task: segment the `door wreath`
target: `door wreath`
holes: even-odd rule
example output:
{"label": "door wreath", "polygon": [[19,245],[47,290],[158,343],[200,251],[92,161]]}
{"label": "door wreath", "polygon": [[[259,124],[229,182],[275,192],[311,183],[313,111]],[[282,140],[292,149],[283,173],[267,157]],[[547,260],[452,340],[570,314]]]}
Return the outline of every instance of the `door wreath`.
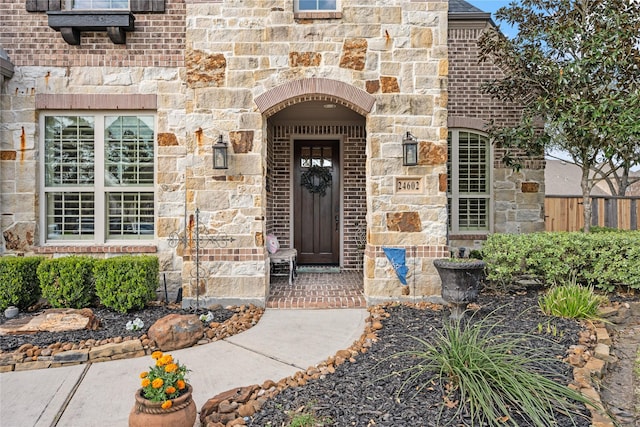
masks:
{"label": "door wreath", "polygon": [[332,183],[332,175],[329,168],[322,167],[315,165],[308,168],[301,176],[301,185],[308,189],[309,192],[313,193],[317,193],[321,196],[325,196],[327,187]]}

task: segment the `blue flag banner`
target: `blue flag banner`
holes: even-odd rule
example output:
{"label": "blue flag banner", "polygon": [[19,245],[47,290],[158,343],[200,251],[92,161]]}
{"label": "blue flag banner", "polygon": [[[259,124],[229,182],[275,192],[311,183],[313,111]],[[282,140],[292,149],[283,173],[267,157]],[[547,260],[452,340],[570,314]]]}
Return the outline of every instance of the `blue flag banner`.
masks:
{"label": "blue flag banner", "polygon": [[383,250],[387,258],[392,265],[395,270],[398,277],[400,281],[403,285],[407,285],[406,277],[408,272],[408,268],[406,265],[406,250],[401,248],[392,248],[382,247]]}

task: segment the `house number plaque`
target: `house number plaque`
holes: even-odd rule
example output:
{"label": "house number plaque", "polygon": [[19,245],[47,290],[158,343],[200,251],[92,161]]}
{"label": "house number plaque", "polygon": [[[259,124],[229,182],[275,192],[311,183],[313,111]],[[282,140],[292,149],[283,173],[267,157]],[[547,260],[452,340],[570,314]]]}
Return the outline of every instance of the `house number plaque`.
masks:
{"label": "house number plaque", "polygon": [[396,177],[395,188],[397,194],[418,194],[423,192],[423,182],[422,177]]}

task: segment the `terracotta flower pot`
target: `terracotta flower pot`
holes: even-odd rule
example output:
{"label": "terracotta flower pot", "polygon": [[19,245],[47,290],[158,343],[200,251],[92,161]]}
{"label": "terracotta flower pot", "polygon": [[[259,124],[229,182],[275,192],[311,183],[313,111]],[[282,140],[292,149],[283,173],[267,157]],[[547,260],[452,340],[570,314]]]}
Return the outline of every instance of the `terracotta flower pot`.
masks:
{"label": "terracotta flower pot", "polygon": [[196,419],[197,413],[196,405],[192,398],[192,386],[187,383],[187,391],[179,397],[172,400],[173,404],[170,408],[164,410],[161,406],[163,402],[154,402],[143,398],[142,389],[138,389],[135,395],[136,402],[129,415],[129,427],[193,427]]}

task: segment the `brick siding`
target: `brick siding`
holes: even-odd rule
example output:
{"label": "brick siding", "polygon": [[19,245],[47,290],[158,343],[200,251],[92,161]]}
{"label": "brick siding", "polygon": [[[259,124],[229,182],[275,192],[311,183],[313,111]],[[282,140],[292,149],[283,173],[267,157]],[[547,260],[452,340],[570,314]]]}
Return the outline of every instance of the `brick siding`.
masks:
{"label": "brick siding", "polygon": [[166,12],[158,14],[135,13],[135,31],[127,33],[127,45],[117,45],[111,42],[106,32],[82,32],[80,46],[71,46],[64,41],[61,34],[48,26],[48,17],[46,12],[27,12],[24,0],[3,0],[0,4],[0,44],[7,52],[16,67],[25,66],[76,67],[86,66],[97,67],[121,67],[138,66],[173,67],[184,66],[185,32],[185,0],[172,0],[166,2]]}
{"label": "brick siding", "polygon": [[[490,95],[483,92],[482,84],[487,81],[501,78],[505,75],[497,66],[489,62],[479,62],[479,48],[477,42],[485,28],[450,28],[448,32],[449,36],[449,93],[448,114],[450,118],[457,117],[479,119],[486,125],[493,119],[497,124],[510,125],[516,124],[520,116],[518,104],[492,99]],[[524,169],[544,169],[544,161],[541,157],[525,161]],[[502,161],[504,150],[499,147],[495,147],[494,167],[499,168],[506,167]],[[476,130],[483,131],[484,127],[476,127]]]}
{"label": "brick siding", "polygon": [[290,211],[292,198],[290,184],[291,166],[290,162],[291,142],[290,135],[343,135],[343,148],[341,161],[343,166],[343,253],[344,258],[343,267],[348,270],[361,269],[363,250],[358,248],[356,236],[358,229],[366,226],[366,173],[365,169],[366,147],[366,132],[364,126],[342,125],[331,126],[295,125],[275,125],[270,128],[268,150],[270,162],[268,179],[270,183],[269,203],[267,207],[267,232],[276,235],[282,247],[293,247],[290,239],[292,222],[290,216]]}

